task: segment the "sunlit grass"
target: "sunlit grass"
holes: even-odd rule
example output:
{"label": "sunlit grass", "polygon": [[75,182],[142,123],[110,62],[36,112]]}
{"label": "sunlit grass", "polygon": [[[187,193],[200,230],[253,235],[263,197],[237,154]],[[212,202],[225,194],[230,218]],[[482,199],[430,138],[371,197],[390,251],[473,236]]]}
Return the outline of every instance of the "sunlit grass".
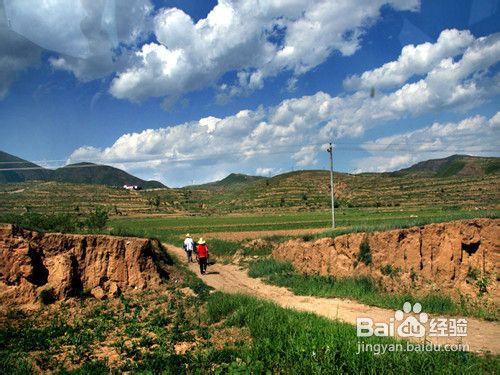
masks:
{"label": "sunlit grass", "polygon": [[287,288],[295,294],[330,298],[334,297],[352,299],[366,304],[386,308],[397,310],[407,301],[413,303],[420,302],[426,312],[431,313],[453,315],[463,315],[474,316],[491,320],[497,320],[497,311],[483,306],[472,305],[465,299],[456,301],[448,296],[438,293],[417,296],[409,293],[388,293],[372,279],[368,277],[359,277],[337,278],[331,276],[309,275],[303,275],[297,272],[291,263],[279,261],[271,258],[257,260],[250,263],[248,273],[250,277],[261,278],[271,284]]}

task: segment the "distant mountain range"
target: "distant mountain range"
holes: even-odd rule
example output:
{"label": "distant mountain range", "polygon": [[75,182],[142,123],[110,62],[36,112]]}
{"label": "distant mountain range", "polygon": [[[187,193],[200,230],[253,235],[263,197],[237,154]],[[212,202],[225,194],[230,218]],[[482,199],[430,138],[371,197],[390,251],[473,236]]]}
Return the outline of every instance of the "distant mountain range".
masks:
{"label": "distant mountain range", "polygon": [[[0,183],[12,183],[36,180],[88,184],[97,184],[111,186],[136,185],[146,189],[153,188],[165,188],[166,186],[157,181],[145,181],[122,170],[109,166],[90,163],[81,163],[71,164],[54,170],[45,168],[7,153],[0,151]],[[397,171],[375,174],[380,176],[405,177],[413,176],[437,178],[442,177],[479,177],[500,172],[500,157],[480,157],[464,155],[453,155],[445,158],[428,160]],[[200,185],[190,186],[189,188],[215,190],[253,186],[257,183],[265,181],[272,181],[295,176],[300,179],[301,173],[307,173],[311,171],[295,171],[272,177],[253,176],[244,174],[232,173],[222,180]],[[320,174],[327,171],[315,171]]]}
{"label": "distant mountain range", "polygon": [[45,168],[10,154],[0,151],[0,183],[12,183],[36,180],[47,181],[54,181],[72,183],[97,184],[111,186],[136,185],[146,189],[151,188],[165,188],[165,185],[157,181],[146,181],[132,175],[120,169],[109,166],[90,163],[82,163],[70,164],[54,170]]}
{"label": "distant mountain range", "polygon": [[[444,158],[423,161],[406,168],[392,172],[376,173],[361,173],[385,176],[400,177],[416,176],[421,177],[451,177],[455,176],[460,177],[479,177],[500,172],[500,158],[494,157],[480,157],[465,155],[454,155]],[[286,173],[272,177],[264,177],[233,173],[221,180],[200,185],[194,185],[193,188],[204,188],[208,189],[217,188],[225,188],[243,185],[249,185],[262,180],[268,180],[295,175],[299,177],[304,171],[286,172]],[[335,174],[345,174],[339,172]]]}
{"label": "distant mountain range", "polygon": [[237,173],[232,173],[227,176],[224,179],[204,184],[198,185],[193,185],[188,187],[197,188],[201,187],[204,188],[216,188],[214,189],[229,187],[233,187],[239,185],[243,185],[250,184],[257,181],[267,179],[267,177],[249,175]]}
{"label": "distant mountain range", "polygon": [[450,177],[454,176],[471,177],[478,177],[500,172],[500,158],[494,157],[480,157],[465,155],[453,155],[448,157],[439,159],[433,159],[420,162],[410,167],[391,173],[396,176],[400,176],[417,175],[435,177]]}
{"label": "distant mountain range", "polygon": [[[485,209],[498,207],[498,198],[500,191],[500,158],[473,157],[464,155],[456,155],[446,158],[425,161],[395,172],[350,174],[334,172],[335,203],[341,207],[371,208],[376,207],[480,207]],[[87,163],[80,163],[53,170],[42,168],[32,163],[0,152],[0,183],[36,180],[36,182],[21,187],[5,185],[0,186],[0,213],[14,211],[26,206],[33,207],[40,212],[49,212],[74,206],[89,209],[95,205],[113,206],[128,214],[152,212],[149,206],[150,193],[131,194],[123,189],[117,190],[108,186],[138,185],[147,188],[164,187],[160,182],[147,182],[115,168]],[[330,207],[330,176],[328,170],[299,170],[268,177],[260,177],[233,173],[221,180],[206,184],[179,188],[165,188],[154,191],[162,203],[158,213],[181,213],[276,212],[286,209],[311,211]],[[91,189],[88,184],[100,184]],[[52,183],[37,183],[41,180]]]}

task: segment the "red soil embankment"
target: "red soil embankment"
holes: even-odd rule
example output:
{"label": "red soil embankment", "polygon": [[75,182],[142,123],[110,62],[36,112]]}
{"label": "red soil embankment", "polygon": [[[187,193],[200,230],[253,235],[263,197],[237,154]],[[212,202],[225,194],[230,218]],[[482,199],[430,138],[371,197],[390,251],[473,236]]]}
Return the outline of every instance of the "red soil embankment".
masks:
{"label": "red soil embankment", "polygon": [[23,229],[13,225],[0,226],[0,300],[4,303],[30,304],[36,301],[43,289],[51,290],[54,299],[62,299],[88,291],[97,298],[116,296],[122,291],[157,287],[168,274],[164,266],[170,262],[158,242],[146,239],[117,237],[102,235],[80,235],[53,233],[40,233]]}
{"label": "red soil embankment", "polygon": [[[474,219],[435,224],[405,229],[368,233],[355,233],[343,235],[334,238],[324,238],[313,241],[291,240],[280,245],[272,252],[275,258],[291,262],[299,272],[306,274],[332,275],[338,277],[371,276],[378,280],[389,290],[439,290],[476,296],[480,293],[480,284],[486,285],[488,295],[498,302],[497,278],[500,274],[500,219]],[[372,260],[370,266],[359,260],[360,246],[363,241],[368,243]]]}

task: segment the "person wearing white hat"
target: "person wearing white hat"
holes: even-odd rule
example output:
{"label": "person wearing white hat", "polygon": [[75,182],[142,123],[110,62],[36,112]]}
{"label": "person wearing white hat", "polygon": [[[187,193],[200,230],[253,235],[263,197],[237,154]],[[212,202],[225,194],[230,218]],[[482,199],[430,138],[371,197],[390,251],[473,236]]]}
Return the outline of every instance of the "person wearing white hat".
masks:
{"label": "person wearing white hat", "polygon": [[190,262],[194,262],[192,258],[192,254],[195,246],[195,244],[189,233],[187,235],[186,233],[185,239],[183,245],[183,247],[187,255],[187,259],[188,263]]}
{"label": "person wearing white hat", "polygon": [[200,268],[200,272],[203,276],[206,272],[208,261],[209,256],[208,247],[203,238],[200,238],[197,244],[197,256]]}

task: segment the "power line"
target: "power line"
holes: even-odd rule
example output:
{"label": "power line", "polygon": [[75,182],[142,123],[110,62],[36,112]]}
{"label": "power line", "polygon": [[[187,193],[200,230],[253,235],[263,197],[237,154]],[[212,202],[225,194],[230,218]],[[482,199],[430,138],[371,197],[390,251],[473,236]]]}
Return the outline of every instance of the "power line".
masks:
{"label": "power line", "polygon": [[[57,168],[62,168],[62,167],[71,169],[86,168],[93,168],[121,164],[140,164],[157,161],[158,162],[165,161],[175,163],[181,163],[185,162],[209,160],[211,158],[185,158],[181,159],[165,158],[160,159],[140,160],[119,161],[121,162],[109,161],[102,161],[107,164],[68,165],[59,167]],[[407,150],[399,150],[409,152],[415,154],[442,153],[442,152],[453,153],[462,153],[487,152],[497,152],[497,150],[450,150],[427,150],[423,151]],[[39,170],[50,169],[42,166],[35,167],[4,168],[0,168],[0,172],[5,171]],[[291,152],[272,152],[263,154],[261,156],[270,155],[288,154]],[[236,156],[236,154],[214,154],[209,157],[224,156]],[[395,152],[396,150],[381,150],[384,152]],[[368,151],[364,149],[356,149],[356,151]],[[337,148],[337,150],[347,150],[344,148]],[[250,157],[256,157],[260,155],[255,154]],[[347,149],[352,151],[355,149]]]}
{"label": "power line", "polygon": [[[216,157],[228,157],[251,158],[259,156],[270,155],[288,154],[299,151],[302,147],[323,145],[326,143],[309,143],[311,144],[288,145],[268,147],[262,147],[235,152],[225,152],[206,154],[200,157],[195,156],[177,157],[171,157],[159,154],[157,155],[148,155],[139,159],[119,160],[103,160],[87,159],[91,161],[103,162],[111,164],[138,164],[150,162],[161,162],[163,161],[175,163],[209,160]],[[416,154],[439,153],[445,152],[450,153],[499,152],[500,146],[495,149],[478,149],[477,147],[463,148],[440,148],[426,149],[402,147],[394,148],[387,147],[383,149],[376,148],[372,149],[368,148],[373,144],[360,144],[356,147],[350,146],[355,143],[343,143],[335,143],[336,150],[349,151],[363,151],[373,153],[382,153],[407,152]],[[9,168],[0,168],[0,171],[33,170],[45,169],[44,167],[38,166],[29,166],[31,167]],[[103,166],[95,164],[78,164],[65,166],[65,168],[89,168]],[[42,164],[58,162],[66,162],[68,159],[55,159],[53,160],[43,160],[33,162]],[[26,161],[14,161],[10,162],[0,162],[0,166],[4,164],[26,164]],[[392,143],[387,146],[397,145]],[[383,144],[377,144],[378,147]]]}

